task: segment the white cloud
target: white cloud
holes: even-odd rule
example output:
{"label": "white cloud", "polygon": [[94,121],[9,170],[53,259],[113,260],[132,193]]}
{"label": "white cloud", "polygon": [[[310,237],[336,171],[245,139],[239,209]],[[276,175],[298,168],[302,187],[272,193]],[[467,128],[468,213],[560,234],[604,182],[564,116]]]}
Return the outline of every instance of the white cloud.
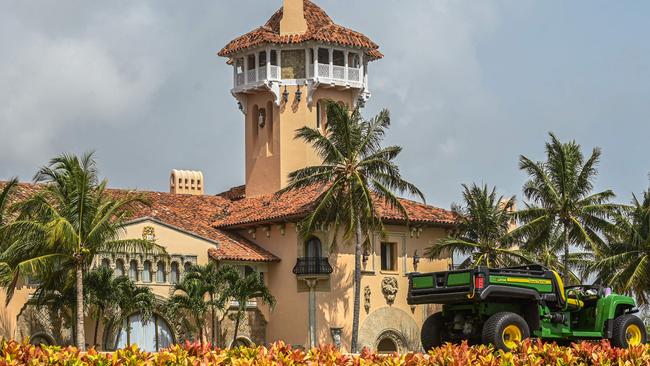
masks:
{"label": "white cloud", "polygon": [[[0,123],[2,130],[0,137],[0,155],[19,162],[37,164],[33,159],[48,154],[59,153],[51,151],[56,141],[73,128],[121,123],[123,116],[147,103],[164,79],[152,54],[144,60],[135,59],[126,64],[122,62],[123,58],[106,45],[106,41],[90,34],[82,33],[72,36],[54,33],[45,29],[26,28],[18,21],[10,21],[0,28],[6,37],[0,38],[0,81]],[[146,24],[154,20],[150,17],[126,17],[120,22],[119,14],[114,24],[105,19],[105,27],[121,27],[127,22],[131,24]],[[21,36],[10,38],[8,34]],[[143,13],[139,10],[134,15]]]}

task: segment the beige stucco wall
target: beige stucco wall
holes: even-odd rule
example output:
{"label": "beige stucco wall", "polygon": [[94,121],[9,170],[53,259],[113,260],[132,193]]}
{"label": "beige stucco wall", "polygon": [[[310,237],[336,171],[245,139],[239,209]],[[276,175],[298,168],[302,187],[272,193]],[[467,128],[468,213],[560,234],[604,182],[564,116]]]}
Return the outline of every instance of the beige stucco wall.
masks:
{"label": "beige stucco wall", "polygon": [[[144,227],[153,227],[156,237],[156,242],[166,248],[169,255],[181,254],[187,257],[188,261],[204,264],[208,263],[208,249],[216,246],[212,242],[195,237],[181,231],[150,221],[141,221],[128,226],[121,237],[126,238],[141,238]],[[19,322],[19,316],[27,301],[34,291],[34,287],[23,285],[18,287],[12,299],[8,305],[4,307],[5,297],[4,290],[0,290],[0,301],[3,305],[0,309],[0,337],[22,339],[42,327],[42,324],[35,324],[35,321],[23,318]],[[168,297],[171,289],[171,284],[168,282],[164,284],[155,283],[155,260],[152,267],[153,275],[153,282],[145,284],[141,282],[137,283],[151,287],[154,293],[161,302]],[[85,320],[86,339],[88,344],[92,344],[92,337],[94,333],[94,321],[88,315]],[[99,335],[100,340],[104,331],[103,324],[100,324]],[[128,271],[128,260],[124,267]]]}
{"label": "beige stucco wall", "polygon": [[[270,314],[267,329],[267,337],[269,341],[283,340],[289,344],[304,345],[309,344],[308,323],[308,293],[303,282],[292,273],[297,258],[302,255],[302,240],[299,240],[294,224],[286,224],[285,232],[282,236],[279,224],[271,226],[267,236],[266,231],[256,230],[253,235],[250,230],[242,230],[241,234],[248,237],[282,258],[281,262],[269,267],[268,286],[279,302]],[[417,331],[424,319],[431,311],[428,307],[418,306],[413,309],[406,303],[408,284],[406,273],[413,271],[413,254],[416,249],[420,255],[440,237],[447,235],[446,230],[442,228],[424,228],[420,234],[412,236],[403,226],[388,226],[386,241],[399,243],[400,249],[397,272],[384,272],[380,270],[379,239],[374,240],[374,247],[362,277],[360,329],[364,329],[364,322],[375,310],[388,309],[388,315],[394,313],[396,318],[407,316],[409,321],[416,324]],[[330,328],[343,327],[342,339],[344,349],[349,350],[352,326],[354,292],[353,287],[354,255],[353,244],[339,240],[337,248],[327,248],[331,241],[331,233],[319,233],[319,237],[334,269],[333,275],[320,286],[316,297],[317,305],[317,337],[319,343],[333,343]],[[386,277],[393,277],[397,279],[398,287],[394,303],[389,306],[382,291],[382,280]],[[418,267],[419,272],[448,270],[449,260],[445,259],[433,261],[422,259]],[[367,285],[371,289],[370,308],[368,312],[364,309],[363,290]],[[359,340],[373,338],[373,335],[361,335]]]}
{"label": "beige stucco wall", "polygon": [[[316,128],[316,103],[320,100],[329,99],[352,106],[354,94],[351,89],[343,90],[320,87],[314,92],[313,102],[310,106],[307,101],[307,87],[301,86],[302,97],[299,103],[294,96],[298,86],[286,86],[289,93],[289,101],[278,106],[273,103],[274,97],[270,92],[262,91],[246,95],[245,136],[246,182],[246,193],[248,197],[274,193],[286,186],[288,174],[303,167],[321,163],[311,147],[303,142],[295,139],[296,130],[305,126]],[[256,112],[260,108],[266,108],[266,124],[264,128],[259,128]],[[268,112],[271,106],[272,113]],[[285,92],[283,87],[280,92]]]}

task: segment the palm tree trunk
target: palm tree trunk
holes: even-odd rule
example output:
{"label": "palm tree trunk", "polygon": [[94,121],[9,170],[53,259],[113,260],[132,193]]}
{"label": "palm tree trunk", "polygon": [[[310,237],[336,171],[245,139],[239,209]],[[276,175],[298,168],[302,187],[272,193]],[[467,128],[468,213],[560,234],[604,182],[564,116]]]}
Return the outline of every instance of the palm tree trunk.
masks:
{"label": "palm tree trunk", "polygon": [[93,346],[96,347],[97,345],[97,340],[99,324],[101,316],[102,313],[101,308],[98,307],[96,315],[95,324],[94,334],[93,339]]}
{"label": "palm tree trunk", "polygon": [[354,281],[354,294],[353,317],[352,330],[351,349],[352,353],[358,353],[358,331],[360,319],[360,300],[361,292],[360,294],[361,282],[361,256],[362,256],[361,239],[362,235],[360,219],[358,216],[356,219],[355,242],[355,258]]}
{"label": "palm tree trunk", "polygon": [[240,322],[240,319],[242,315],[242,310],[240,309],[242,308],[238,309],[236,318],[235,320],[235,324],[233,336],[233,345],[237,339],[238,334],[238,330]]}
{"label": "palm tree trunk", "polygon": [[84,318],[83,288],[83,278],[82,261],[78,261],[76,268],[76,334],[76,338],[77,348],[81,351],[85,351],[85,341]]}
{"label": "palm tree trunk", "polygon": [[[215,307],[213,303],[211,306],[211,344],[214,348],[215,344]],[[210,299],[212,303],[214,300],[214,295],[210,293]]]}
{"label": "palm tree trunk", "polygon": [[563,273],[563,279],[565,286],[570,284],[569,283],[570,279],[569,270],[569,233],[567,228],[565,226],[564,235],[564,249],[563,268],[564,266]]}

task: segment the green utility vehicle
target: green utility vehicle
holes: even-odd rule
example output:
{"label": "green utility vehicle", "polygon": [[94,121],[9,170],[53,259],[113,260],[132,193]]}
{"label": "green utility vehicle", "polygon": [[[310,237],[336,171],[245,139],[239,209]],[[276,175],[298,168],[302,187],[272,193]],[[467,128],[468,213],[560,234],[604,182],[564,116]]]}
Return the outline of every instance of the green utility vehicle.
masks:
{"label": "green utility vehicle", "polygon": [[638,312],[634,299],[628,296],[613,294],[607,288],[586,285],[565,287],[558,273],[538,265],[494,269],[485,267],[432,273],[414,273],[409,275],[408,303],[412,305],[421,304],[442,304],[442,311],[428,317],[424,322],[421,333],[422,346],[427,350],[445,343],[466,340],[471,344],[493,344],[497,349],[511,350],[518,341],[531,337],[554,341],[567,341],[609,339],[615,347],[625,347],[646,343],[647,338],[646,329],[641,319],[633,314]]}

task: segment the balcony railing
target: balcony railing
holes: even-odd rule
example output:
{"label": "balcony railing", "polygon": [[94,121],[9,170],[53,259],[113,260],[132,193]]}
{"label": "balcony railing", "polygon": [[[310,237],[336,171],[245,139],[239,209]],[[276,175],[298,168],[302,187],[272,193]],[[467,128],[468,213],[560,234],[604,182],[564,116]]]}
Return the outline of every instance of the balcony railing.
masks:
{"label": "balcony railing", "polygon": [[[316,65],[310,63],[307,68],[307,78],[319,78],[328,79],[335,82],[346,83],[363,83],[362,69],[358,68],[335,65],[317,63]],[[268,69],[264,66],[240,72],[235,75],[235,86],[239,87],[249,84],[254,84],[258,82],[262,82],[268,80],[281,80],[281,74],[280,66],[274,65],[269,65]]]}
{"label": "balcony railing", "polygon": [[296,264],[293,269],[293,273],[299,276],[312,275],[328,275],[332,273],[333,269],[329,263],[327,258],[311,257],[305,258],[298,258]]}

